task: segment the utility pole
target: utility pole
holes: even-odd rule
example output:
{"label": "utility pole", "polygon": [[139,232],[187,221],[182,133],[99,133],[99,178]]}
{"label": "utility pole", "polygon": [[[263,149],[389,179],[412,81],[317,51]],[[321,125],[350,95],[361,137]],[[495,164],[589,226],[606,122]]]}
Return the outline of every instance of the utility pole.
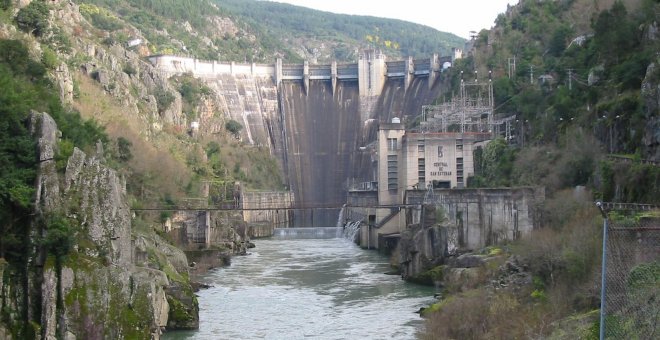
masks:
{"label": "utility pole", "polygon": [[514,75],[515,75],[516,69],[516,56],[512,57],[514,58],[508,58],[508,76],[510,80],[513,74]]}
{"label": "utility pole", "polygon": [[572,90],[572,72],[573,70],[569,68],[568,71],[568,78],[569,86],[569,90]]}

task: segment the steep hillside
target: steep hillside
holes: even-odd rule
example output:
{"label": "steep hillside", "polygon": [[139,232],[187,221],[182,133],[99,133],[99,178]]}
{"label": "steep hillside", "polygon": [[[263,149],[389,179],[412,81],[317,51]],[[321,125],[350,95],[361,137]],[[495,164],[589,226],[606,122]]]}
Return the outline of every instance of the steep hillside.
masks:
{"label": "steep hillside", "polygon": [[175,1],[135,0],[111,1],[107,0],[82,0],[81,12],[95,27],[104,31],[103,39],[122,43],[139,38],[143,39],[146,47],[141,53],[191,55],[204,59],[246,62],[272,62],[277,56],[288,62],[297,62],[305,59],[321,61],[354,61],[357,57],[357,50],[365,48],[379,48],[393,58],[408,56],[429,57],[433,52],[448,55],[452,47],[462,47],[464,42],[462,38],[424,26],[396,20],[368,17],[340,15],[272,2],[258,1],[197,0],[182,2]]}
{"label": "steep hillside", "polygon": [[[645,159],[657,162],[660,158],[660,119],[658,108],[660,70],[657,52],[660,48],[658,29],[659,8],[657,1],[596,2],[575,0],[571,1],[523,1],[497,19],[497,26],[490,31],[483,30],[474,42],[472,56],[456,67],[453,79],[458,80],[459,71],[484,73],[492,70],[496,111],[501,116],[516,115],[515,148],[492,150],[492,157],[482,161],[482,177],[475,179],[474,185],[544,184],[552,191],[566,186],[591,185],[605,200],[658,202],[658,167],[634,160]],[[657,183],[648,187],[639,183]]]}
{"label": "steep hillside", "polygon": [[365,16],[343,15],[326,12],[270,1],[216,0],[220,7],[239,19],[249,23],[251,27],[261,27],[263,31],[275,36],[299,55],[315,60],[323,61],[334,60],[356,60],[358,49],[371,48],[382,49],[385,54],[395,59],[410,56],[423,58],[435,53],[449,54],[454,47],[462,48],[464,43],[462,38],[421,25],[397,20]]}
{"label": "steep hillside", "polygon": [[[0,159],[0,291],[0,338],[158,338],[164,329],[197,328],[197,302],[190,283],[189,263],[182,250],[175,247],[166,228],[174,217],[187,223],[188,214],[169,211],[139,212],[140,207],[204,206],[232,199],[236,180],[249,188],[278,188],[282,185],[279,172],[267,149],[247,148],[235,136],[242,126],[212,109],[209,113],[213,134],[196,134],[188,128],[211,94],[198,80],[182,77],[170,81],[139,57],[146,45],[140,44],[130,49],[114,40],[122,35],[141,31],[98,7],[71,2],[33,0],[0,2]],[[236,233],[232,227],[240,223],[240,216],[219,213],[209,218],[216,233],[214,252],[244,252],[245,234]],[[186,248],[187,239],[178,244]]]}
{"label": "steep hillside", "polygon": [[[451,74],[455,86],[459,85],[462,74],[485,74],[492,70],[496,112],[501,117],[516,115],[510,140],[497,139],[475,153],[476,176],[468,183],[474,187],[497,187],[532,185],[545,186],[548,199],[543,205],[541,226],[525,239],[459,256],[422,274],[444,287],[442,300],[424,312],[427,319],[425,338],[482,339],[534,338],[555,339],[596,339],[599,333],[600,253],[602,220],[593,200],[658,204],[660,200],[660,77],[658,52],[660,48],[659,22],[660,8],[658,1],[597,1],[583,0],[549,1],[523,0],[498,18],[496,28],[480,32],[470,56],[456,65]],[[642,216],[623,212],[612,212],[609,219],[638,220]],[[657,212],[645,215],[650,224],[657,224]],[[654,237],[638,234],[635,242],[641,243]],[[642,319],[653,326],[658,319],[648,315]],[[630,255],[620,253],[616,257],[625,258]],[[477,259],[477,266],[468,262]]]}

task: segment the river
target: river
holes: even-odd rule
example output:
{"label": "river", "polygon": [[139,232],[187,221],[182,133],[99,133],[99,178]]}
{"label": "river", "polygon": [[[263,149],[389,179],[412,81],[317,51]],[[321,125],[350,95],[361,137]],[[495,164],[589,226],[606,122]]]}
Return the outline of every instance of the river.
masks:
{"label": "river", "polygon": [[256,248],[252,249],[250,255],[232,258],[231,266],[213,270],[199,280],[214,287],[198,292],[200,308],[200,327],[198,331],[165,333],[165,339],[397,339],[414,339],[423,326],[423,319],[415,312],[421,307],[427,306],[433,302],[433,288],[406,283],[398,276],[383,274],[389,270],[388,258],[373,251],[365,251],[345,239],[336,238],[332,239],[263,239],[254,241]]}

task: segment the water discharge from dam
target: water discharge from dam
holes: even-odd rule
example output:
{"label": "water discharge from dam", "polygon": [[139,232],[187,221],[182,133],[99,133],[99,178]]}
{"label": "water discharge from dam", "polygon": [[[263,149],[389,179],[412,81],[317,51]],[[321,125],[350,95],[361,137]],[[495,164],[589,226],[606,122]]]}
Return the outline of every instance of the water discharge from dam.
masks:
{"label": "water discharge from dam", "polygon": [[423,320],[415,311],[433,302],[433,288],[406,283],[397,275],[384,275],[389,269],[387,257],[371,251],[365,251],[343,238],[323,239],[273,239],[255,240],[256,246],[250,255],[233,258],[231,266],[215,270],[202,277],[201,281],[214,287],[198,292],[200,307],[200,327],[199,331],[165,333],[165,339],[302,339],[414,339],[423,326]]}

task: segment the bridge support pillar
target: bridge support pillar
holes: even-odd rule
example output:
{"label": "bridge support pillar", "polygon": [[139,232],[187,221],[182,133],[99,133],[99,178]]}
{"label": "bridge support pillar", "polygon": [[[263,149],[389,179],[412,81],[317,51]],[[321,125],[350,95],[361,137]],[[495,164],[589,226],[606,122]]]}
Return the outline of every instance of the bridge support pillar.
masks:
{"label": "bridge support pillar", "polygon": [[308,95],[309,91],[309,67],[309,63],[306,59],[304,62],[303,69],[303,84],[305,92],[305,95]]}
{"label": "bridge support pillar", "polygon": [[404,86],[404,90],[406,93],[411,83],[414,76],[414,71],[415,73],[414,66],[413,57],[409,56],[405,64]]}
{"label": "bridge support pillar", "polygon": [[334,95],[336,90],[337,76],[337,62],[335,61],[334,60],[331,64],[331,75],[332,93],[334,97]]}

